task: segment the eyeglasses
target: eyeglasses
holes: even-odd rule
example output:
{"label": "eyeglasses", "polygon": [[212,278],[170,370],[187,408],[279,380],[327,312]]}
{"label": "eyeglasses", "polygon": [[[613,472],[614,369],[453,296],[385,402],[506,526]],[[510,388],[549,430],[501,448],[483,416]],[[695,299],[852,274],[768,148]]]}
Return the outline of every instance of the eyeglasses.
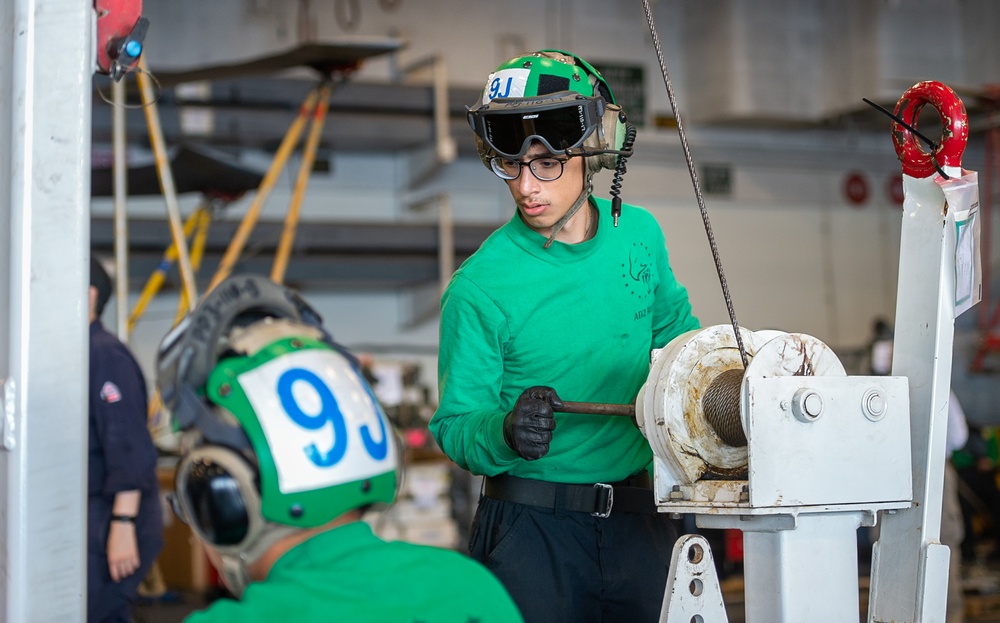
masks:
{"label": "eyeglasses", "polygon": [[547,155],[533,158],[525,162],[519,160],[495,156],[490,161],[491,168],[498,177],[505,180],[513,180],[519,177],[523,167],[527,166],[539,181],[552,181],[557,179],[562,175],[567,159],[561,159]]}
{"label": "eyeglasses", "polygon": [[469,110],[468,117],[473,130],[498,154],[510,158],[518,158],[524,155],[533,140],[538,140],[553,154],[560,155],[571,149],[579,147],[601,122],[605,102],[600,98],[585,98],[573,93],[562,92],[558,94],[534,98],[505,100],[497,99]]}

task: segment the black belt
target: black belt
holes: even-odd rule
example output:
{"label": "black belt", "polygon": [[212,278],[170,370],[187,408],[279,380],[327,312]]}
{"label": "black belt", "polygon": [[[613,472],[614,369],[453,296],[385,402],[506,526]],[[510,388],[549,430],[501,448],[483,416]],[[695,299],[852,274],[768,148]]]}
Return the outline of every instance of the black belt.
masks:
{"label": "black belt", "polygon": [[644,472],[622,482],[586,484],[567,484],[520,478],[504,474],[485,478],[485,495],[495,499],[557,510],[585,512],[598,517],[609,517],[612,511],[631,513],[657,513],[652,491],[649,487],[649,476]]}

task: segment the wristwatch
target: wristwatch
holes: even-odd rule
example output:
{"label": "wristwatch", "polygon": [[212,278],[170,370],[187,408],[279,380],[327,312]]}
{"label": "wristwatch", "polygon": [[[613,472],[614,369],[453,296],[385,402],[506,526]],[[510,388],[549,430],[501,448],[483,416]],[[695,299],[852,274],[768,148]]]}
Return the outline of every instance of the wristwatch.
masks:
{"label": "wristwatch", "polygon": [[118,522],[135,523],[136,516],[132,515],[121,515],[111,514],[111,522]]}

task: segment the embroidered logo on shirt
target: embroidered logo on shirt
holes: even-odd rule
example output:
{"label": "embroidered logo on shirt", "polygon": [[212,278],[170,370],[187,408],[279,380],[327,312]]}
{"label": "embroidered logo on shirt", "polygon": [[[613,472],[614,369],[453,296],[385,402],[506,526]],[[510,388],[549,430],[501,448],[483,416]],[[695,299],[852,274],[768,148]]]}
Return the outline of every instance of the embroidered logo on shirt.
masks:
{"label": "embroidered logo on shirt", "polygon": [[122,399],[121,393],[118,387],[110,381],[106,381],[102,387],[100,392],[100,396],[106,403],[116,403]]}
{"label": "embroidered logo on shirt", "polygon": [[638,242],[633,244],[629,251],[628,267],[623,262],[621,266],[623,270],[622,276],[628,292],[641,300],[650,295],[653,290],[652,267],[652,258],[649,250],[644,243]]}

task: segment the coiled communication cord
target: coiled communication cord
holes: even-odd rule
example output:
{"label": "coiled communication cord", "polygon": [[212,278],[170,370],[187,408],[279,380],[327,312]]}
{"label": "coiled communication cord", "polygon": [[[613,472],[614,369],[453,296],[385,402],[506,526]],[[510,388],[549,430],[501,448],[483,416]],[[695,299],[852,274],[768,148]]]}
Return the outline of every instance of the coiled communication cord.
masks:
{"label": "coiled communication cord", "polygon": [[[610,192],[612,199],[612,212],[614,227],[618,227],[618,220],[621,213],[622,200],[619,195],[622,187],[622,178],[626,171],[626,161],[629,156],[624,153],[618,157]],[[626,133],[621,151],[631,153],[633,144],[636,138],[637,131],[634,125],[630,124],[626,124]]]}

